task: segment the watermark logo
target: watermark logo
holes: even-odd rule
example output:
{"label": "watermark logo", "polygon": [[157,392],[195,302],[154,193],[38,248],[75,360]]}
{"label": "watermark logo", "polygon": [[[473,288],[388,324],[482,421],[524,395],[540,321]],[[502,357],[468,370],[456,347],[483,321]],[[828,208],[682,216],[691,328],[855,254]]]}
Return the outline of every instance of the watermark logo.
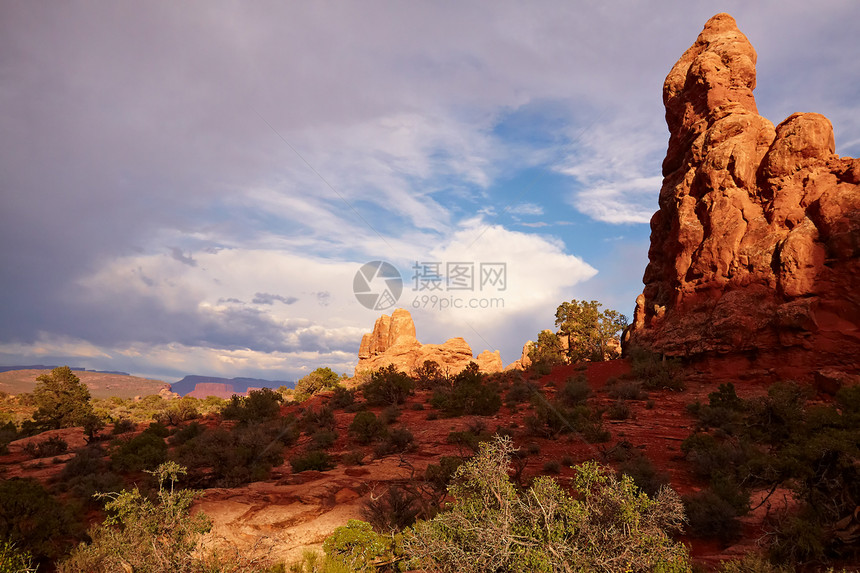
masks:
{"label": "watermark logo", "polygon": [[[504,308],[504,298],[486,296],[503,293],[508,287],[507,264],[503,262],[441,261],[416,261],[412,266],[411,288],[416,294],[411,302],[412,308],[423,308],[440,310]],[[361,304],[370,310],[385,310],[397,304],[403,290],[403,283],[399,271],[390,263],[383,261],[373,261],[363,265],[356,274],[354,280],[354,293]],[[481,293],[482,297],[464,297],[459,295],[466,292]]]}
{"label": "watermark logo", "polygon": [[353,283],[353,290],[357,300],[365,307],[371,310],[387,310],[396,304],[402,294],[403,286],[403,281],[399,272],[393,265],[385,261],[372,261],[363,265],[356,273]]}

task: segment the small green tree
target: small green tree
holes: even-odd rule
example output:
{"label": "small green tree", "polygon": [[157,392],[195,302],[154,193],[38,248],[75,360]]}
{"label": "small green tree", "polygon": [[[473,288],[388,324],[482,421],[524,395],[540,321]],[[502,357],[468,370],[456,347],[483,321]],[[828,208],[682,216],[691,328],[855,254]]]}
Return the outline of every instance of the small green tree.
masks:
{"label": "small green tree", "polygon": [[403,403],[413,390],[414,384],[411,378],[399,370],[392,364],[373,372],[369,381],[362,386],[363,395],[370,405],[395,405]]}
{"label": "small green tree", "polygon": [[594,300],[586,302],[574,299],[569,302],[564,302],[557,308],[555,324],[559,329],[560,335],[568,337],[568,357],[573,363],[584,360],[603,361],[608,351],[610,341],[618,337],[627,324],[627,317],[613,310],[600,310],[602,304]]}
{"label": "small green tree", "polygon": [[538,368],[551,366],[564,363],[566,359],[564,352],[562,343],[558,335],[548,330],[544,330],[539,333],[537,343],[532,343],[528,355],[533,364]]}
{"label": "small green tree", "polygon": [[88,389],[67,365],[53,369],[50,374],[43,374],[36,379],[37,383],[33,393],[33,399],[37,409],[33,416],[34,421],[41,429],[55,429],[78,426],[82,426],[87,420],[95,416],[90,401],[90,394]]}
{"label": "small green tree", "polygon": [[404,537],[403,551],[415,561],[411,565],[435,571],[474,573],[493,571],[565,573],[577,571],[628,572],[687,572],[690,566],[686,547],[670,538],[669,533],[680,529],[684,521],[683,509],[679,498],[671,489],[663,488],[653,499],[638,490],[629,477],[616,478],[614,472],[592,461],[578,466],[573,485],[578,495],[570,496],[553,478],[540,477],[523,493],[518,492],[508,475],[513,448],[509,438],[497,437],[494,442],[481,444],[480,453],[458,469],[449,491],[456,499],[451,507],[431,520],[420,522]]}
{"label": "small green tree", "polygon": [[319,392],[335,388],[339,383],[342,378],[329,367],[319,367],[299,380],[296,385],[294,395],[295,400],[300,402],[305,400]]}

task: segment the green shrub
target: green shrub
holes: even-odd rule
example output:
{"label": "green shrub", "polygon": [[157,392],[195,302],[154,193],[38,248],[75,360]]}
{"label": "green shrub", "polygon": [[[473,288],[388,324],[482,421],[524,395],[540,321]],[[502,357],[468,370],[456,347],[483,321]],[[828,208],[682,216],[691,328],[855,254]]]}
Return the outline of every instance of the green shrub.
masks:
{"label": "green shrub", "polygon": [[463,457],[449,456],[441,456],[439,459],[439,464],[429,464],[425,470],[424,479],[438,492],[443,493],[447,492],[447,487],[456,471],[464,462]]}
{"label": "green shrub", "polygon": [[366,401],[372,405],[395,405],[403,403],[413,390],[413,382],[406,374],[400,371],[393,365],[389,365],[371,374],[370,380],[361,388]]}
{"label": "green shrub", "polygon": [[111,456],[112,465],[115,471],[128,472],[147,470],[153,470],[160,464],[166,461],[168,447],[160,435],[159,427],[153,426],[132,439],[118,439],[113,441],[111,447]]}
{"label": "green shrub", "polygon": [[738,514],[733,506],[708,488],[696,493],[685,495],[683,498],[690,534],[697,537],[706,537],[719,539],[722,543],[729,543],[740,537],[741,525],[738,519]]}
{"label": "green shrub", "polygon": [[397,552],[393,537],[376,533],[368,522],[356,520],[349,520],[347,525],[339,527],[324,541],[323,547],[327,560],[341,565],[351,572],[373,573],[377,570],[376,564],[389,563],[395,560]]}
{"label": "green shrub", "polygon": [[346,388],[339,385],[334,388],[333,394],[329,401],[332,408],[338,409],[342,409],[352,405],[355,401],[355,391]]}
{"label": "green shrub", "polygon": [[644,455],[633,455],[620,464],[619,470],[623,474],[629,476],[640,490],[653,497],[658,493],[661,488],[669,484],[669,476],[664,472],[658,471],[651,460]]}
{"label": "green shrub", "polygon": [[449,417],[453,417],[465,415],[493,415],[501,408],[501,399],[497,383],[486,383],[483,375],[479,370],[477,364],[471,362],[466,368],[452,379],[452,386],[448,388],[439,388],[433,393],[431,404]]}
{"label": "green shrub", "polygon": [[299,421],[299,426],[306,434],[310,435],[320,430],[328,430],[333,431],[336,425],[336,421],[333,410],[327,406],[323,406],[318,411],[311,408],[306,409]]}
{"label": "green shrub", "polygon": [[508,439],[498,437],[494,442],[482,444],[480,453],[457,470],[451,492],[456,501],[447,510],[426,521],[419,521],[403,538],[403,552],[411,558],[410,567],[443,572],[482,573],[488,571],[568,572],[573,562],[581,571],[634,572],[658,571],[683,573],[690,568],[686,547],[672,540],[670,534],[678,530],[685,519],[680,500],[671,490],[665,489],[653,500],[640,493],[629,478],[617,480],[609,470],[591,462],[579,466],[573,484],[578,494],[572,497],[551,477],[537,477],[530,488],[520,494],[508,476],[513,449]]}
{"label": "green shrub", "polygon": [[643,390],[641,381],[635,380],[624,380],[616,378],[607,383],[606,387],[609,397],[617,399],[628,400],[644,400],[648,398],[648,394]]}
{"label": "green shrub", "polygon": [[169,439],[170,445],[179,446],[200,435],[205,431],[205,427],[196,422],[191,423],[177,430]]}
{"label": "green shrub", "polygon": [[328,453],[321,450],[310,450],[302,454],[298,454],[290,458],[289,462],[294,473],[298,473],[311,470],[318,471],[326,471],[336,467]]}
{"label": "green shrub", "polygon": [[280,405],[283,399],[281,394],[268,388],[263,388],[259,390],[251,390],[246,397],[233,395],[222,411],[222,416],[226,419],[232,419],[237,420],[244,424],[267,421],[276,418],[280,412]]}
{"label": "green shrub", "polygon": [[120,435],[134,430],[136,426],[134,422],[127,418],[118,418],[114,423],[112,431],[112,435]]}
{"label": "green shrub", "polygon": [[359,449],[355,449],[343,455],[342,460],[343,464],[351,466],[356,465],[362,465],[363,461],[365,457],[365,453]]}
{"label": "green shrub", "polygon": [[349,434],[360,444],[369,444],[374,440],[385,435],[386,431],[386,426],[372,412],[366,411],[357,413],[354,417],[349,427]]}
{"label": "green shrub", "polygon": [[96,505],[95,494],[99,492],[108,492],[119,491],[122,487],[122,480],[109,469],[110,465],[103,452],[100,448],[90,446],[77,451],[75,456],[66,463],[60,475],[59,482],[62,490],[70,493],[78,498],[88,505]]}
{"label": "green shrub", "polygon": [[632,375],[637,379],[642,381],[644,387],[648,389],[666,389],[680,391],[685,388],[680,360],[663,356],[635,346],[629,350]]}
{"label": "green shrub", "polygon": [[207,516],[201,512],[191,513],[191,504],[200,493],[182,489],[174,489],[174,485],[185,470],[171,461],[159,466],[154,472],[158,485],[156,500],[150,500],[136,489],[102,496],[108,500],[105,507],[110,517],[90,531],[91,543],[78,546],[59,566],[60,573],[103,573],[132,570],[154,573],[166,573],[203,570],[197,551],[201,535],[210,529],[211,523]]}
{"label": "green shrub", "polygon": [[401,427],[392,430],[385,438],[374,450],[377,457],[381,457],[395,453],[401,453],[412,449],[415,447],[413,434],[408,429]]}
{"label": "green shrub", "polygon": [[395,406],[392,405],[387,407],[382,410],[379,416],[380,421],[385,425],[389,425],[395,422],[399,418],[401,414],[401,410]]}
{"label": "green shrub", "polygon": [[317,449],[324,450],[329,448],[336,442],[338,435],[334,430],[321,429],[314,433],[311,437],[311,449]]}
{"label": "green shrub", "polygon": [[23,449],[27,454],[34,458],[41,458],[58,456],[64,453],[68,450],[68,443],[59,436],[52,436],[40,442],[31,441],[27,443]]}
{"label": "green shrub", "polygon": [[564,404],[568,406],[576,406],[586,401],[590,396],[592,392],[587,379],[582,373],[577,375],[569,377],[563,388],[558,395],[558,399]]}
{"label": "green shrub", "polygon": [[297,402],[302,402],[319,392],[336,388],[342,378],[328,367],[320,367],[299,380],[296,384],[294,396]]}
{"label": "green shrub", "polygon": [[537,394],[532,401],[536,415],[525,418],[526,429],[533,435],[549,438],[554,438],[560,434],[575,433],[580,435],[591,444],[608,440],[611,435],[602,427],[602,414],[591,410],[585,404],[569,408],[559,401],[547,401],[543,395]]}
{"label": "green shrub", "polygon": [[416,387],[420,389],[431,390],[441,385],[447,384],[446,377],[437,363],[431,360],[426,360],[423,364],[414,370],[412,376],[415,382]]}
{"label": "green shrub", "polygon": [[29,551],[20,550],[12,543],[6,540],[0,541],[0,573],[35,573],[37,569],[33,562],[32,556]]}
{"label": "green shrub", "polygon": [[221,487],[234,487],[241,484],[266,479],[272,467],[283,464],[283,448],[294,443],[298,436],[297,424],[292,420],[287,418],[279,421],[260,424],[240,425],[229,431],[223,428],[207,430],[177,447],[173,453],[176,460],[188,468],[190,478],[194,484]]}
{"label": "green shrub", "polygon": [[631,417],[631,411],[630,407],[625,400],[619,399],[612,403],[606,411],[607,418],[614,420],[625,420]]}
{"label": "green shrub", "polygon": [[65,552],[75,528],[74,519],[67,507],[49,493],[37,480],[17,478],[0,480],[0,540],[13,544],[22,554],[29,553],[37,560],[41,561],[47,558],[57,558]]}
{"label": "green shrub", "polygon": [[536,392],[538,392],[537,387],[532,383],[524,380],[520,378],[520,379],[514,381],[505,395],[505,403],[511,406],[523,403],[527,403]]}
{"label": "green shrub", "polygon": [[544,473],[556,474],[560,473],[561,465],[558,460],[549,460],[544,463],[543,468]]}
{"label": "green shrub", "polygon": [[413,489],[408,489],[395,485],[390,485],[384,493],[377,497],[371,495],[362,505],[360,512],[362,518],[371,524],[374,530],[381,533],[390,533],[400,531],[412,525],[422,513],[421,495]]}

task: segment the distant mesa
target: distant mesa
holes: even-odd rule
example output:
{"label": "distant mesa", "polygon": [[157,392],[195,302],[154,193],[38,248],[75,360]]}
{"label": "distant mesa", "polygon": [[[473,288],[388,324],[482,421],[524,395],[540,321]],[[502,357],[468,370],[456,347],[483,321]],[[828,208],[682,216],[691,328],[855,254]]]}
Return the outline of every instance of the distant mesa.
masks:
{"label": "distant mesa", "polygon": [[359,360],[355,373],[371,370],[376,370],[392,364],[404,372],[410,373],[428,360],[436,361],[442,371],[451,374],[459,373],[471,362],[475,362],[483,373],[501,372],[502,368],[501,356],[498,350],[492,352],[487,349],[474,358],[470,345],[461,337],[449,339],[442,344],[422,344],[417,340],[415,325],[410,313],[404,309],[397,309],[389,316],[384,314],[377,319],[372,332],[366,334],[362,337],[359,353]]}
{"label": "distant mesa", "polygon": [[642,293],[637,299],[633,322],[625,334],[625,344],[633,343],[664,354],[704,359],[729,354],[769,368],[793,367],[804,378],[825,364],[856,372],[860,366],[860,166],[860,160],[836,155],[832,123],[817,113],[794,113],[777,126],[758,114],[753,91],[756,85],[756,52],[728,14],[719,14],[708,21],[695,43],[673,67],[664,83],[663,96],[670,135],[657,211],[651,219],[651,244]]}
{"label": "distant mesa", "polygon": [[244,396],[251,390],[257,390],[263,388],[278,389],[281,385],[292,389],[296,383],[292,381],[271,381],[262,379],[239,377],[232,379],[197,375],[187,375],[181,380],[171,385],[171,390],[181,396],[190,396],[203,399],[210,396],[228,399],[234,394]]}

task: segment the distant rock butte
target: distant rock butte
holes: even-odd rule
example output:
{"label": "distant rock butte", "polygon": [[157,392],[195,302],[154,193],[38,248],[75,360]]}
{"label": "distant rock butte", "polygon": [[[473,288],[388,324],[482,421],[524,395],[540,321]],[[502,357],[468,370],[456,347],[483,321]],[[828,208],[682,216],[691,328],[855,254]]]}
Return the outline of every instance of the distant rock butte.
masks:
{"label": "distant rock butte", "polygon": [[756,82],[756,53],[731,16],[719,13],[708,21],[695,43],[686,51],[665,80],[663,94],[670,137],[663,168],[664,177],[657,211],[651,219],[651,245],[642,294],[637,298],[634,319],[625,336],[625,343],[635,343],[665,354],[704,358],[725,354],[744,354],[751,360],[778,366],[794,366],[807,373],[827,365],[855,372],[860,366],[860,258],[860,160],[836,156],[833,129],[827,118],[815,113],[795,113],[777,126],[758,114],[753,93]]}
{"label": "distant rock butte", "polygon": [[187,394],[188,396],[200,399],[204,399],[210,396],[213,396],[224,399],[230,399],[235,392],[232,384],[222,383],[208,383],[202,382],[196,384],[194,390]]}
{"label": "distant rock butte", "polygon": [[391,364],[408,373],[421,366],[429,359],[438,363],[443,372],[451,374],[459,373],[471,362],[476,362],[482,372],[490,373],[502,371],[502,363],[499,351],[484,350],[477,357],[473,357],[472,349],[464,339],[459,337],[450,339],[442,344],[422,344],[417,340],[415,325],[410,313],[404,309],[396,309],[391,316],[383,315],[377,319],[372,332],[365,334],[362,338],[359,351],[359,361],[355,372],[380,369]]}

